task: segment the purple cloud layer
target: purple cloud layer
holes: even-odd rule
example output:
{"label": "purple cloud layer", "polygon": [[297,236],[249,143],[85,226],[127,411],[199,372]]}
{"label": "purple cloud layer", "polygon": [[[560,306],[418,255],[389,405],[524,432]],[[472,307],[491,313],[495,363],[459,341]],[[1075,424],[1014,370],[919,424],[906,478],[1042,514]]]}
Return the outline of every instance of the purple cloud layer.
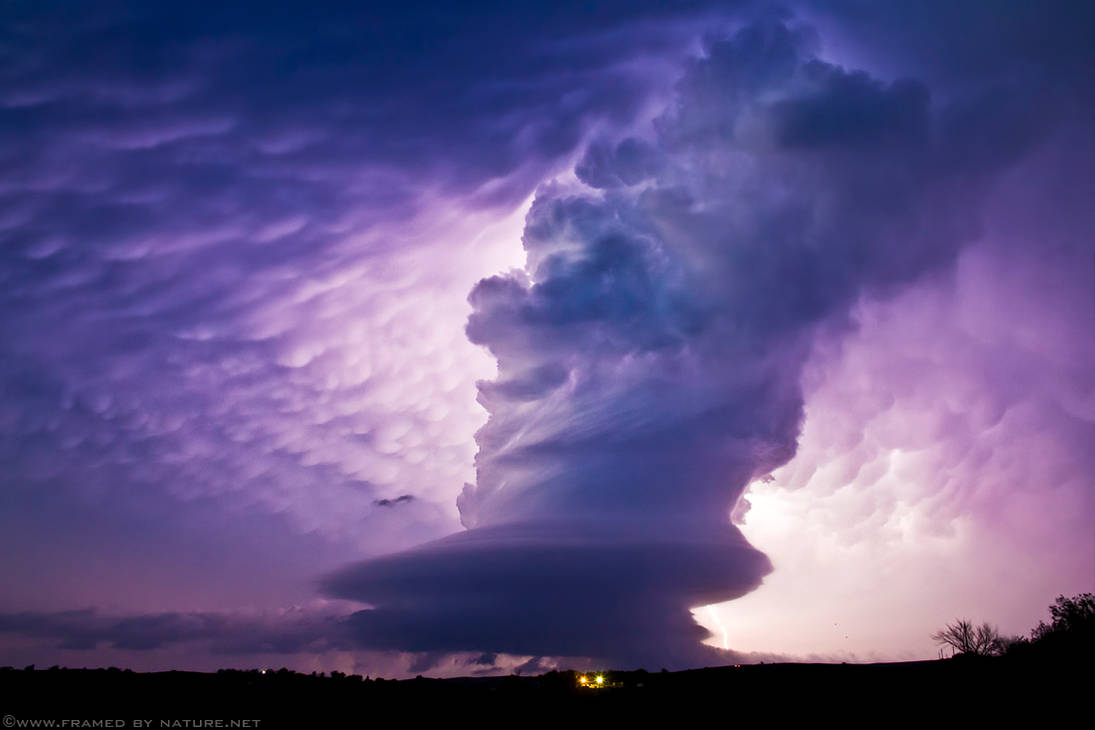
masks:
{"label": "purple cloud layer", "polygon": [[[722,4],[558,3],[538,11],[489,3],[445,10],[338,3],[330,8],[91,6],[14,5],[0,35],[0,628],[8,657],[88,655],[209,668],[210,656],[263,657],[363,671],[506,671],[582,658],[651,668],[723,661],[689,611],[718,602],[715,644],[748,651],[840,652],[817,626],[784,645],[777,623],[811,625],[791,610],[818,595],[817,616],[888,614],[853,651],[919,652],[920,613],[994,609],[952,589],[964,580],[998,601],[1015,631],[1059,589],[1090,590],[1092,353],[1091,349],[1092,173],[1090,11],[1065,3],[984,9],[931,2],[885,8],[849,0],[791,11]],[[901,572],[919,577],[867,600],[842,575],[875,585]],[[313,606],[315,590],[358,603]],[[907,598],[936,576],[941,588]]]}
{"label": "purple cloud layer", "polygon": [[[168,610],[204,576],[218,585],[200,589],[192,607],[251,605],[237,584],[250,586],[260,606],[271,598],[254,574],[283,553],[282,569],[269,579],[284,601],[304,601],[315,575],[347,558],[406,546],[456,528],[455,492],[473,476],[474,434],[484,418],[474,399],[474,382],[493,373],[489,358],[465,341],[466,293],[477,279],[512,259],[506,216],[594,125],[628,119],[651,91],[642,77],[682,50],[681,31],[655,32],[640,12],[624,35],[642,46],[606,65],[605,24],[594,24],[565,47],[548,33],[516,54],[499,44],[508,26],[442,11],[432,18],[344,7],[322,17],[194,6],[186,11],[110,3],[53,14],[46,5],[13,8],[0,47],[0,233],[4,240],[0,428],[6,550],[5,606],[60,608],[104,602],[144,610]],[[123,596],[129,570],[149,583],[141,597]],[[185,590],[173,575],[181,562],[194,567]],[[106,585],[80,589],[90,572]],[[21,548],[50,534],[51,547]],[[217,552],[250,557],[220,562]]]}

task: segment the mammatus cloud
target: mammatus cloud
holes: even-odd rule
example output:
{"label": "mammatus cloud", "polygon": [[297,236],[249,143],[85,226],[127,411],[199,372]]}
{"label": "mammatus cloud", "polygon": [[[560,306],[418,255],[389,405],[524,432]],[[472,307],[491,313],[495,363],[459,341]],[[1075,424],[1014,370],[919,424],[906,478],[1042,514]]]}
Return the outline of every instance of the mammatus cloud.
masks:
{"label": "mammatus cloud", "polygon": [[[543,185],[525,221],[525,269],[481,281],[472,292],[468,336],[497,358],[499,376],[479,389],[491,419],[478,434],[477,482],[465,488],[458,503],[467,531],[405,552],[347,568],[326,581],[327,593],[372,604],[352,620],[364,644],[418,650],[481,650],[598,657],[622,665],[687,665],[712,658],[687,609],[745,594],[757,586],[771,565],[729,522],[729,512],[746,485],[792,458],[804,414],[800,377],[815,339],[836,337],[853,326],[849,313],[862,296],[887,297],[928,274],[947,269],[977,230],[985,187],[1035,141],[1037,126],[1020,109],[977,94],[939,101],[915,79],[881,80],[819,60],[815,32],[792,22],[763,22],[708,42],[681,78],[675,99],[644,136],[597,140],[575,170],[579,181]],[[983,154],[968,154],[975,139]]]}
{"label": "mammatus cloud", "polygon": [[[313,575],[354,556],[380,553],[447,533],[458,525],[454,496],[473,475],[474,434],[486,417],[475,402],[475,381],[492,375],[495,366],[463,335],[467,291],[482,275],[510,265],[518,248],[508,218],[595,126],[625,124],[657,89],[657,70],[681,53],[680,15],[620,6],[561,43],[558,26],[569,27],[574,13],[562,7],[517,49],[506,43],[517,18],[511,10],[377,8],[351,3],[324,9],[249,3],[139,6],[109,1],[56,13],[49,3],[8,5],[0,38],[0,458],[0,556],[3,609],[54,609],[88,605],[156,611],[279,605],[308,597]],[[138,574],[146,589],[139,596],[120,590]]]}
{"label": "mammatus cloud", "polygon": [[1053,595],[1087,592],[1095,575],[1095,495],[1090,482],[1095,463],[1087,446],[1095,436],[1095,309],[1092,305],[1095,220],[1085,201],[1095,190],[1085,168],[1094,148],[1090,130],[1067,124],[999,181],[985,209],[985,224],[976,243],[965,250],[953,271],[924,282],[887,301],[864,302],[856,311],[857,331],[851,336],[817,349],[804,378],[807,416],[797,455],[768,480],[750,485],[742,530],[770,556],[777,568],[761,591],[696,615],[716,629],[720,644],[793,653],[829,652],[881,660],[936,657],[938,649],[929,634],[956,616],[984,617],[1009,634],[1026,634],[1044,615]]}

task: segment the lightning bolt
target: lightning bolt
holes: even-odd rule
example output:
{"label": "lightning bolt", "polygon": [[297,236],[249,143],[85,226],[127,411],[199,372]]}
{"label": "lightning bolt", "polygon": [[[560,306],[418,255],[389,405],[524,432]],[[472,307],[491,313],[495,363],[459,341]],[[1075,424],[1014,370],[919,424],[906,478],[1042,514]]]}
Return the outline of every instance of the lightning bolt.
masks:
{"label": "lightning bolt", "polygon": [[729,650],[728,641],[728,636],[725,628],[713,604],[706,607],[712,621],[718,629],[722,637],[721,647],[725,650]]}

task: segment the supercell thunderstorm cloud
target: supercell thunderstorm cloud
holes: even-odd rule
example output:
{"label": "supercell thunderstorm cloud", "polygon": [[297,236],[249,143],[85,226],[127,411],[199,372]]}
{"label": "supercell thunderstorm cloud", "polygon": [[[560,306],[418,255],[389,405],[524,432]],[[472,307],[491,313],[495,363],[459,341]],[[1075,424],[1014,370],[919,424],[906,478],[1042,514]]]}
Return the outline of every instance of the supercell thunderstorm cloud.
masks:
{"label": "supercell thunderstorm cloud", "polygon": [[198,668],[273,663],[389,674],[503,672],[590,660],[614,667],[679,668],[770,656],[895,659],[935,656],[928,634],[958,612],[997,617],[1011,634],[1027,630],[1053,595],[1095,589],[1095,342],[1093,55],[1081,30],[1095,18],[1071,3],[766,4],[612,3],[434,8],[369,4],[279,11],[126,5],[11,4],[0,40],[0,356],[1,541],[0,661]]}

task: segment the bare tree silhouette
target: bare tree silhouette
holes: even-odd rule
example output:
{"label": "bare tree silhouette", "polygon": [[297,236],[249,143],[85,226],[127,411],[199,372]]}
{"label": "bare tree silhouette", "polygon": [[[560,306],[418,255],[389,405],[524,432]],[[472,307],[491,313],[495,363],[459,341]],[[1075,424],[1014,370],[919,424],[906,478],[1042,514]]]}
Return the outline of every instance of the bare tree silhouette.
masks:
{"label": "bare tree silhouette", "polygon": [[947,624],[942,630],[931,635],[931,638],[941,645],[951,647],[952,655],[957,654],[980,656],[988,656],[1000,654],[1004,648],[1004,642],[997,629],[986,622],[977,627],[968,619],[958,619],[952,624]]}

